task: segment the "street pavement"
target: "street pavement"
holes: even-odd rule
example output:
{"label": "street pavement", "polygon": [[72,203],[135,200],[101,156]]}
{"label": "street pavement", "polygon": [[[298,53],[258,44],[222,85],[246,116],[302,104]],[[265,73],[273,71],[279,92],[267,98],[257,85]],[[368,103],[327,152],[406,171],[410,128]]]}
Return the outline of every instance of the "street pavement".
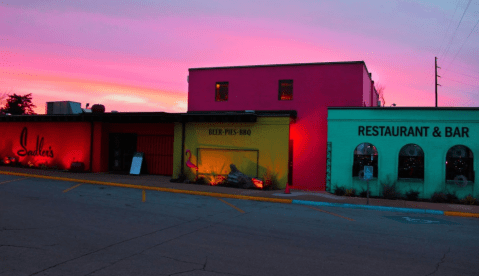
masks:
{"label": "street pavement", "polygon": [[[190,194],[85,183],[101,179],[109,183],[134,183],[138,186],[159,180],[157,176],[121,176],[115,175],[58,173],[48,178],[31,177],[32,170],[28,176],[0,174],[0,275],[205,275],[479,275],[478,233],[479,219],[471,218],[358,209],[274,203],[267,199],[285,199],[275,191],[245,191],[229,188],[171,183],[164,178],[163,188],[182,187],[195,187],[201,192],[210,191],[213,196]],[[313,198],[335,200],[329,197],[298,194],[303,199]],[[217,196],[218,190],[231,189],[223,197]],[[254,200],[242,200],[241,196],[255,196]],[[57,177],[74,177],[75,181],[62,180]]]}
{"label": "street pavement", "polygon": [[[118,184],[128,185],[132,188],[171,189],[177,192],[184,193],[208,195],[221,195],[246,199],[247,196],[254,197],[254,200],[293,200],[297,202],[324,203],[328,203],[342,205],[366,205],[366,198],[354,197],[336,196],[327,192],[312,192],[296,190],[292,189],[290,194],[286,194],[281,190],[271,190],[241,189],[237,188],[170,182],[171,177],[167,176],[149,175],[126,175],[103,173],[75,173],[51,170],[29,169],[25,168],[0,166],[0,174],[6,174],[10,173],[33,177],[38,176],[68,179],[86,183],[109,183],[113,185]],[[370,198],[369,203],[370,206],[379,206],[395,208],[405,208],[425,210],[434,210],[446,212],[450,212],[450,215],[457,215],[461,216],[471,214],[479,218],[479,206],[475,205],[450,204],[400,200],[391,200],[375,198]]]}

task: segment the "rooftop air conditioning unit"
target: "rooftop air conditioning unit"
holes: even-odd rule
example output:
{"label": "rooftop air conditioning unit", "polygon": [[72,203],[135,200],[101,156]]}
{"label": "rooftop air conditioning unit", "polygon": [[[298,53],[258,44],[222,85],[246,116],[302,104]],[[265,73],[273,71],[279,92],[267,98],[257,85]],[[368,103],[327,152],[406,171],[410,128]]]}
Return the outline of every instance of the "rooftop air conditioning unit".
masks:
{"label": "rooftop air conditioning unit", "polygon": [[79,102],[65,101],[58,101],[54,102],[47,102],[46,105],[46,114],[49,115],[55,115],[74,114],[81,114],[82,112],[81,105]]}

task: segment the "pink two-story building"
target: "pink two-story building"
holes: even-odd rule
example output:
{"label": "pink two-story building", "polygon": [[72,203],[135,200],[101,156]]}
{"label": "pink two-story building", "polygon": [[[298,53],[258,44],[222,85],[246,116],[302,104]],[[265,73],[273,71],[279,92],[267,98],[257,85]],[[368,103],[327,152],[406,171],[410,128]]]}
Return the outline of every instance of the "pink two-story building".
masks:
{"label": "pink two-story building", "polygon": [[378,98],[371,76],[363,61],[339,62],[269,65],[206,68],[193,68],[189,70],[188,112],[208,111],[281,110],[297,110],[297,120],[290,124],[290,156],[285,156],[290,162],[289,176],[291,188],[306,190],[325,190],[327,174],[327,107],[336,106],[348,106],[352,107],[371,106],[377,106]]}

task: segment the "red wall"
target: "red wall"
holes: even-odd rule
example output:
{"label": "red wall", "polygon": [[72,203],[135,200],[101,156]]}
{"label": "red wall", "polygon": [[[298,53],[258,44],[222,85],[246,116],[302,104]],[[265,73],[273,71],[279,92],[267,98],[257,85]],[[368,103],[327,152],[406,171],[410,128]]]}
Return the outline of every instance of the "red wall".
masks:
{"label": "red wall", "polygon": [[[93,149],[93,172],[104,172],[108,171],[109,153],[109,133],[135,133],[138,135],[137,150],[141,152],[145,152],[145,160],[148,167],[148,171],[152,174],[172,175],[172,157],[174,129],[174,124],[160,123],[105,123],[95,122]],[[160,155],[165,153],[169,156],[159,159],[153,155]]]}
{"label": "red wall", "polygon": [[[85,165],[85,169],[89,169],[90,163],[90,123],[78,122],[2,122],[0,125],[0,158],[9,157],[16,157],[23,165],[27,165],[29,161],[36,166],[45,165],[49,167],[57,166],[60,169],[70,169],[71,162],[83,162]],[[29,154],[21,156],[25,150],[22,146],[22,142]],[[21,141],[23,128],[26,128],[26,140],[25,137],[25,132],[23,132],[23,141]],[[41,144],[43,138],[43,144]]]}
{"label": "red wall", "polygon": [[[327,106],[362,106],[364,101],[371,104],[370,95],[370,82],[368,74],[363,63],[335,64],[294,65],[197,69],[190,69],[189,78],[188,111],[237,110],[297,110],[299,119],[291,126],[290,139],[294,139],[293,162],[293,188],[309,190],[325,190],[327,126]],[[293,79],[293,101],[278,101],[278,81],[284,79]],[[229,82],[228,102],[215,102],[215,82]]]}

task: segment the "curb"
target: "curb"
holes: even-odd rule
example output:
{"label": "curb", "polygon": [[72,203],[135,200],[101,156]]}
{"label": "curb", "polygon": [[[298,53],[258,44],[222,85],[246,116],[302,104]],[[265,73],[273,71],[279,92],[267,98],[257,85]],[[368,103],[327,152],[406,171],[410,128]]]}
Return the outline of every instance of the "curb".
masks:
{"label": "curb", "polygon": [[[357,209],[364,209],[382,211],[398,212],[411,213],[429,214],[440,215],[444,215],[444,211],[436,210],[421,209],[407,208],[392,207],[380,206],[362,205],[350,204],[337,203],[321,202],[310,201],[298,200],[292,200],[292,204],[296,204],[316,206],[326,206],[337,207]],[[451,212],[454,213],[459,213],[457,212]]]}
{"label": "curb", "polygon": [[263,201],[267,202],[280,203],[291,204],[293,200],[289,199],[285,199],[269,198],[249,196],[228,194],[209,192],[194,191],[169,188],[154,187],[150,186],[116,183],[91,180],[84,180],[68,178],[38,175],[31,174],[10,172],[0,171],[0,174],[9,175],[29,177],[54,180],[74,182],[99,185],[111,186],[134,189],[147,190],[175,193],[189,194],[194,195],[215,197],[228,198],[232,198],[246,200]]}
{"label": "curb", "polygon": [[479,218],[479,214],[478,213],[474,213],[458,212],[448,211],[444,211],[444,215],[447,216],[451,216],[468,217],[472,217]]}
{"label": "curb", "polygon": [[290,204],[294,204],[316,206],[322,206],[337,207],[357,209],[362,209],[382,211],[397,212],[423,214],[427,214],[464,217],[470,217],[479,218],[479,213],[474,213],[421,209],[380,206],[362,205],[339,203],[334,203],[287,199],[270,198],[249,196],[197,191],[183,190],[171,188],[165,188],[148,186],[117,183],[91,180],[85,180],[61,177],[48,176],[14,172],[0,171],[0,174],[29,177],[72,182],[110,186],[134,189],[159,191],[164,192],[187,194],[193,195],[206,196],[221,198],[231,198],[245,200],[250,200],[268,202]]}

